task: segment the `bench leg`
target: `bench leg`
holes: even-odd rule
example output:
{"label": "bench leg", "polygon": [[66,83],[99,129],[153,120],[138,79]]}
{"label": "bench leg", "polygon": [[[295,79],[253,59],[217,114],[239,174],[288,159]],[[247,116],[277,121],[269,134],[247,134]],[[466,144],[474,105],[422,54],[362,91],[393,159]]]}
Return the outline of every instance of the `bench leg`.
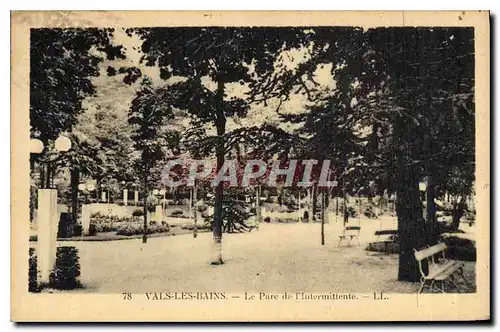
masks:
{"label": "bench leg", "polygon": [[435,282],[436,281],[432,280],[430,285],[429,286],[429,290],[432,292],[435,288],[435,284],[434,286]]}
{"label": "bench leg", "polygon": [[445,287],[444,289],[445,284],[443,280],[440,281],[440,286],[441,286],[439,290],[443,293],[445,293]]}
{"label": "bench leg", "polygon": [[337,247],[340,247],[341,243],[343,238],[341,237],[339,237],[339,239]]}
{"label": "bench leg", "polygon": [[442,292],[440,293],[445,293],[444,286],[444,282],[440,280],[439,281],[433,280],[432,281],[429,287],[429,288],[431,292],[433,291]]}
{"label": "bench leg", "polygon": [[421,286],[418,292],[418,294],[423,293],[423,290],[426,288],[428,288],[431,293],[435,288],[435,281],[433,280],[427,280],[423,279],[425,280],[421,281]]}
{"label": "bench leg", "polygon": [[460,294],[461,292],[461,291],[459,287],[455,281],[455,279],[453,273],[450,277],[450,281],[455,287]]}
{"label": "bench leg", "polygon": [[467,287],[470,288],[471,286],[463,274],[463,268],[460,268],[457,272],[457,274],[461,276],[461,277],[464,281]]}
{"label": "bench leg", "polygon": [[421,281],[421,286],[418,292],[418,294],[422,293],[423,290],[426,286],[426,280],[422,280],[424,281]]}

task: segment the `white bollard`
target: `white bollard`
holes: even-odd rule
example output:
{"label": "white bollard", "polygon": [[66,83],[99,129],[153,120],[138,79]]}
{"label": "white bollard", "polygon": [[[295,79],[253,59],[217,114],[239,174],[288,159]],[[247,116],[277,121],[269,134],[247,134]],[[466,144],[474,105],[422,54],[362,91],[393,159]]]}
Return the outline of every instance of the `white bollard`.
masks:
{"label": "white bollard", "polygon": [[128,204],[128,191],[129,190],[125,189],[123,191],[123,202],[126,207]]}
{"label": "white bollard", "polygon": [[39,284],[44,284],[48,283],[50,274],[55,266],[57,245],[58,218],[59,216],[57,209],[57,190],[53,189],[38,189],[38,230],[37,249],[38,265],[40,272]]}
{"label": "white bollard", "polygon": [[156,207],[155,205],[155,213],[154,220],[157,221],[157,222],[162,220],[162,209],[161,205],[157,205]]}
{"label": "white bollard", "polygon": [[190,188],[189,205],[189,218],[190,220],[193,219],[193,190],[194,189]]}
{"label": "white bollard", "polygon": [[104,191],[102,192],[101,193],[101,200],[102,202],[106,202],[106,192]]}
{"label": "white bollard", "polygon": [[91,213],[91,205],[89,204],[83,204],[82,207],[82,235],[88,235],[89,233],[89,229]]}

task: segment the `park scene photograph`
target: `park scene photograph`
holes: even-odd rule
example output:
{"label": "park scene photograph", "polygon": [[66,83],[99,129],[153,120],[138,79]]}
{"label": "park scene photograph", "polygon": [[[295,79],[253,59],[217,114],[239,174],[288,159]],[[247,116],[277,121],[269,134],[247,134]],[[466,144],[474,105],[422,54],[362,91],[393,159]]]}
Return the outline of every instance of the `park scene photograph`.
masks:
{"label": "park scene photograph", "polygon": [[476,128],[475,89],[475,32],[473,27],[383,27],[365,28],[352,26],[224,27],[119,27],[29,28],[29,97],[30,153],[29,248],[23,264],[29,264],[26,286],[30,293],[94,293],[145,294],[156,299],[227,299],[229,293],[254,293],[264,298],[290,291],[297,300],[307,299],[352,299],[355,293],[411,294],[476,293],[476,224],[490,220],[476,220]]}

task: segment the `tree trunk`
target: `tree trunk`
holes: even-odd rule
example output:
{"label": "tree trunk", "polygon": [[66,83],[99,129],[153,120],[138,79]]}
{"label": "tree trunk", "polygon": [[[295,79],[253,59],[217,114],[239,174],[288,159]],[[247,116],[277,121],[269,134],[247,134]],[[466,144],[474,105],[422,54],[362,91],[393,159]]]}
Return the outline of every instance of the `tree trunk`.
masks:
{"label": "tree trunk", "polygon": [[[216,147],[216,173],[218,174],[223,165],[225,159],[225,155],[223,137],[222,137],[225,133],[226,120],[223,107],[224,107],[224,81],[219,76],[217,84],[217,115],[215,123],[217,131],[218,139]],[[224,263],[222,257],[222,231],[223,219],[222,221],[223,213],[223,182],[220,182],[215,189],[214,219],[213,222],[213,233],[215,256],[211,264],[214,265],[220,265]]]}
{"label": "tree trunk", "polygon": [[465,206],[462,199],[460,202],[454,202],[453,206],[452,215],[452,225],[454,229],[458,230],[460,226],[460,220],[464,213],[465,207]]}
{"label": "tree trunk", "polygon": [[[414,250],[420,250],[426,245],[427,239],[426,227],[422,212],[422,205],[420,197],[419,184],[419,174],[417,168],[412,165],[408,165],[408,161],[411,156],[406,155],[412,152],[407,150],[404,144],[401,144],[396,152],[396,158],[397,162],[396,171],[396,177],[397,191],[395,204],[398,221],[398,230],[400,241],[399,268],[398,275],[398,280],[414,282],[419,281],[421,277],[418,264],[414,256]],[[402,135],[410,135],[407,130],[403,130],[407,127],[403,122],[395,125],[396,139],[400,142],[405,140],[411,141],[413,137],[405,137]],[[424,263],[424,271],[428,268]]]}
{"label": "tree trunk", "polygon": [[52,169],[50,161],[47,161],[46,172],[46,182],[44,187],[46,188],[50,188],[52,187],[51,185]]}
{"label": "tree trunk", "polygon": [[143,195],[143,216],[144,218],[143,233],[142,243],[147,243],[147,230],[148,226],[147,222],[148,208],[147,200],[148,186],[147,175],[148,169],[149,168],[145,167],[145,171],[143,177],[144,194]]}
{"label": "tree trunk", "polygon": [[72,219],[73,225],[76,225],[77,221],[78,209],[78,197],[79,191],[78,187],[79,183],[79,169],[75,168],[71,168],[70,172],[71,192],[71,201],[72,215]]}
{"label": "tree trunk", "polygon": [[321,216],[321,245],[324,245],[325,243],[324,225],[325,221],[325,191],[322,191],[321,197],[322,197]]}
{"label": "tree trunk", "polygon": [[46,170],[45,163],[42,161],[40,161],[39,164],[40,172],[39,170],[40,174],[39,181],[40,179],[40,185],[39,183],[40,189],[46,188],[45,187],[45,180]]}
{"label": "tree trunk", "polygon": [[403,281],[410,281],[414,282],[420,280],[420,274],[418,264],[414,256],[414,249],[419,250],[423,248],[426,244],[425,222],[422,216],[422,211],[420,201],[418,183],[418,178],[415,178],[409,169],[404,178],[399,180],[403,182],[397,193],[396,205],[396,209],[398,220],[398,227],[400,242],[399,269],[398,280]]}
{"label": "tree trunk", "polygon": [[310,220],[314,221],[316,220],[316,216],[317,200],[317,194],[316,185],[317,184],[313,183],[312,190],[312,219]]}
{"label": "tree trunk", "polygon": [[435,197],[435,187],[433,178],[430,174],[427,179],[427,198],[426,196],[427,204],[426,209],[427,223],[427,227],[429,234],[429,239],[428,243],[431,245],[437,244],[438,240],[437,226],[436,215],[436,207],[434,199]]}
{"label": "tree trunk", "polygon": [[331,192],[327,192],[325,195],[325,210],[328,210],[330,205]]}
{"label": "tree trunk", "polygon": [[193,197],[192,201],[193,207],[194,227],[193,232],[193,237],[196,238],[197,238],[197,207],[197,188],[196,183],[195,181],[193,188]]}
{"label": "tree trunk", "polygon": [[343,222],[344,228],[348,223],[349,217],[349,213],[347,205],[347,197],[345,191],[343,193]]}
{"label": "tree trunk", "polygon": [[[258,230],[259,226],[259,225],[262,221],[261,212],[260,191],[260,186],[257,186],[256,191],[256,227]],[[299,206],[299,210],[300,212],[300,208]]]}
{"label": "tree trunk", "polygon": [[338,216],[339,208],[339,199],[338,199],[339,197],[337,192],[336,199],[336,204],[335,202],[336,206],[335,208],[336,210],[336,216]]}

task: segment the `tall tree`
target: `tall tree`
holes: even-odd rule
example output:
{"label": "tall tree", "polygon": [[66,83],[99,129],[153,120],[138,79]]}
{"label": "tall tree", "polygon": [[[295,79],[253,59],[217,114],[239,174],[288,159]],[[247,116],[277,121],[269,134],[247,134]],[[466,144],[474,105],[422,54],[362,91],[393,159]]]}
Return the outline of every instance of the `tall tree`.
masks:
{"label": "tall tree", "polygon": [[70,130],[81,110],[82,99],[96,92],[91,79],[99,75],[99,64],[106,58],[110,60],[124,57],[121,46],[116,46],[112,44],[113,29],[105,29],[91,28],[53,29],[43,28],[41,29],[31,29],[30,38],[30,115],[31,135],[39,139],[47,146],[50,141],[58,137],[61,132]]}
{"label": "tall tree", "polygon": [[[48,167],[42,167],[40,171],[40,187],[50,187],[52,178],[56,172],[56,166],[70,162],[71,172],[72,202],[73,219],[76,223],[79,175],[81,168],[89,166],[88,157],[96,151],[83,135],[76,133],[71,136],[73,143],[73,151],[60,158],[51,156],[48,148],[52,145],[52,141],[64,132],[70,132],[82,110],[82,102],[84,98],[95,93],[95,88],[91,81],[93,77],[99,76],[99,64],[106,59],[111,60],[124,57],[121,46],[113,45],[112,40],[114,29],[85,28],[65,29],[31,29],[30,38],[30,126],[31,136],[40,139],[46,147],[41,155],[31,155],[33,167],[37,162]],[[77,152],[82,153],[86,151],[90,154],[78,156]]]}
{"label": "tall tree", "polygon": [[135,161],[136,170],[142,180],[143,190],[144,228],[143,243],[147,243],[147,227],[148,203],[147,199],[149,190],[149,185],[153,174],[152,170],[165,155],[165,148],[170,140],[177,137],[176,133],[164,132],[161,130],[164,124],[173,119],[174,115],[168,103],[162,102],[168,98],[165,90],[160,88],[154,88],[150,79],[146,77],[141,80],[141,86],[132,102],[129,114],[128,122],[132,127],[132,139],[134,143],[134,147],[140,154],[139,158]]}
{"label": "tall tree", "polygon": [[[473,30],[466,28],[394,28],[392,29],[376,29],[368,32],[372,50],[376,52],[378,60],[375,66],[380,69],[380,82],[385,85],[387,94],[382,96],[387,107],[374,113],[391,124],[392,132],[392,141],[389,145],[394,159],[393,167],[397,189],[397,207],[401,245],[398,280],[417,281],[420,277],[417,264],[413,256],[413,250],[436,241],[434,198],[433,194],[435,185],[444,185],[438,181],[446,178],[441,176],[445,170],[457,165],[473,165],[474,145],[473,67],[474,61]],[[427,177],[431,179],[428,194],[428,210],[427,224],[423,220],[418,183]]]}
{"label": "tall tree", "polygon": [[[397,210],[400,236],[402,241],[399,268],[399,280],[416,281],[419,277],[418,266],[413,256],[413,249],[418,249],[435,239],[432,222],[434,218],[431,206],[427,224],[423,218],[418,183],[426,177],[446,179],[442,176],[450,165],[466,165],[471,172],[473,167],[474,131],[473,80],[473,30],[465,28],[380,28],[367,30],[339,28],[313,28],[314,47],[310,53],[311,57],[295,71],[284,70],[279,74],[274,73],[268,77],[266,82],[276,82],[273,90],[266,95],[284,98],[303,89],[310,99],[315,97],[306,82],[314,82],[314,73],[321,63],[333,63],[332,74],[336,71],[346,77],[335,82],[342,84],[334,89],[331,98],[338,94],[342,97],[335,104],[346,117],[344,121],[338,118],[342,130],[347,124],[348,130],[368,129],[369,136],[362,153],[354,156],[357,160],[352,166],[366,175],[366,170],[376,175],[381,182],[397,193]],[[319,127],[328,123],[318,113],[312,117]],[[357,111],[351,112],[353,101]],[[433,180],[431,189],[438,184]],[[333,112],[336,108],[326,109]]]}
{"label": "tall tree", "polygon": [[[143,41],[142,48],[144,55],[143,59],[147,65],[160,67],[160,76],[166,80],[172,76],[179,76],[186,79],[173,85],[171,91],[176,95],[173,106],[190,111],[204,124],[210,123],[215,127],[216,135],[213,140],[212,148],[217,160],[217,172],[222,166],[225,159],[225,142],[227,117],[244,117],[248,110],[248,102],[245,97],[228,96],[228,86],[237,83],[247,87],[251,90],[255,87],[254,82],[266,73],[274,70],[274,63],[280,52],[290,40],[297,44],[297,34],[302,34],[303,29],[253,28],[145,28],[129,30],[130,34],[137,33]],[[218,265],[223,263],[221,248],[222,239],[223,197],[223,183],[221,182],[215,189],[213,233],[215,246],[217,252],[212,263]],[[213,92],[202,83],[202,78],[208,78],[215,86]]]}

